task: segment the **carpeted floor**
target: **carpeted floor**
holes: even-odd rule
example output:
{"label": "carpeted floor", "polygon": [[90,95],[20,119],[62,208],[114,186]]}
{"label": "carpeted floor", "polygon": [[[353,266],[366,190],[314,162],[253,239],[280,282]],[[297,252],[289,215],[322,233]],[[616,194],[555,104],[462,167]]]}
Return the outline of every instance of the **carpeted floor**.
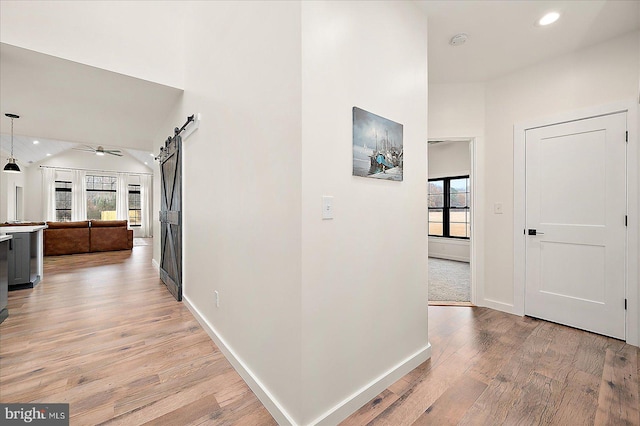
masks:
{"label": "carpeted floor", "polygon": [[134,238],[134,246],[143,246],[152,245],[153,243],[153,238]]}
{"label": "carpeted floor", "polygon": [[466,302],[470,301],[470,263],[428,257],[429,259],[429,301],[445,301]]}

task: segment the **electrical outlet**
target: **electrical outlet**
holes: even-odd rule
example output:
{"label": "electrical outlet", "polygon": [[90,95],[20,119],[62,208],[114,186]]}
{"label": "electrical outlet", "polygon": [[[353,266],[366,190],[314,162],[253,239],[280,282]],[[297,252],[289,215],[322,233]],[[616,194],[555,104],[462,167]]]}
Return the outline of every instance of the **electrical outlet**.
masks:
{"label": "electrical outlet", "polygon": [[216,291],[214,291],[215,295],[215,299],[216,307],[218,307],[220,306],[220,302],[219,293],[216,289]]}

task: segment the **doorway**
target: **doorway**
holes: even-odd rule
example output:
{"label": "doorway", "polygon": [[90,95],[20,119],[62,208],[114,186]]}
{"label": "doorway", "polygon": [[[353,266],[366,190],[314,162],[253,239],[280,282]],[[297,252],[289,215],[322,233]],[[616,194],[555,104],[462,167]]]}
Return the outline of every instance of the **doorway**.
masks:
{"label": "doorway", "polygon": [[15,220],[20,221],[24,220],[24,216],[23,212],[24,206],[24,195],[22,186],[15,186]]}
{"label": "doorway", "polygon": [[473,287],[473,235],[473,186],[475,181],[473,175],[474,141],[470,138],[452,138],[444,140],[428,140],[428,196],[429,214],[428,218],[429,272],[429,304],[434,305],[471,305],[475,301]]}
{"label": "doorway", "polygon": [[638,284],[637,279],[638,225],[629,219],[638,215],[638,154],[636,141],[635,105],[622,103],[579,111],[515,126],[514,167],[514,313],[528,315],[624,340],[631,344],[638,344]]}
{"label": "doorway", "polygon": [[525,138],[526,172],[526,250],[525,314],[620,339],[625,339],[625,269],[626,161],[626,113],[619,113],[527,130]]}

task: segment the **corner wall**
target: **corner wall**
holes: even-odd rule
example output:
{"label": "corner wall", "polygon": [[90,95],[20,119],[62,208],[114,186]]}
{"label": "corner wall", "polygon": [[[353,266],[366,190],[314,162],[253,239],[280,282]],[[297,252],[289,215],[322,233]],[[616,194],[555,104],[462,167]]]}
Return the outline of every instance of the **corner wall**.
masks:
{"label": "corner wall", "polygon": [[[301,418],[301,267],[301,81],[300,2],[191,2],[186,8],[185,39],[202,41],[185,45],[185,91],[182,110],[168,126],[181,125],[188,114],[201,113],[202,119],[198,129],[183,144],[183,226],[184,296],[220,342],[226,346],[226,354],[271,412],[277,415],[278,403],[291,418]],[[216,307],[214,293],[217,289],[221,306]],[[289,422],[286,416],[276,417],[283,424]]]}
{"label": "corner wall", "polygon": [[[426,196],[427,165],[426,158],[427,134],[427,33],[426,18],[413,2],[306,2],[302,1],[302,330],[303,390],[306,397],[301,425],[319,422],[335,424],[383,390],[402,372],[418,364],[429,356],[427,317],[427,203]],[[403,124],[404,156],[404,181],[396,182],[352,176],[352,110],[354,106]],[[321,220],[322,195],[334,196],[334,220]]]}
{"label": "corner wall", "polygon": [[[213,2],[189,4],[187,39],[207,40],[207,54],[195,45],[187,47],[184,104],[174,117],[179,125],[189,113],[202,113],[200,126],[184,143],[183,257],[185,299],[239,371],[281,424],[336,424],[430,355],[427,328],[426,156],[426,20],[412,2],[273,2],[267,3]],[[385,182],[351,176],[352,152],[352,106],[357,105],[404,124],[405,182]],[[321,221],[320,198],[327,194],[336,196],[336,220]],[[220,307],[215,306],[214,291],[220,292]]]}

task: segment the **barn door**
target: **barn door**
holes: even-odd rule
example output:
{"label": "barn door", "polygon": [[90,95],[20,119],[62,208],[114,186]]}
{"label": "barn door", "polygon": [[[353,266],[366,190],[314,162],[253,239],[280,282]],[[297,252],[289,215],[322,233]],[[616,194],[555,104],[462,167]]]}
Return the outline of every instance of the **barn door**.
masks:
{"label": "barn door", "polygon": [[181,170],[181,150],[182,140],[179,134],[167,140],[159,157],[161,176],[161,209],[160,213],[161,237],[161,250],[160,277],[171,293],[178,301],[182,301],[182,245],[181,212],[182,199],[181,194],[182,175]]}

